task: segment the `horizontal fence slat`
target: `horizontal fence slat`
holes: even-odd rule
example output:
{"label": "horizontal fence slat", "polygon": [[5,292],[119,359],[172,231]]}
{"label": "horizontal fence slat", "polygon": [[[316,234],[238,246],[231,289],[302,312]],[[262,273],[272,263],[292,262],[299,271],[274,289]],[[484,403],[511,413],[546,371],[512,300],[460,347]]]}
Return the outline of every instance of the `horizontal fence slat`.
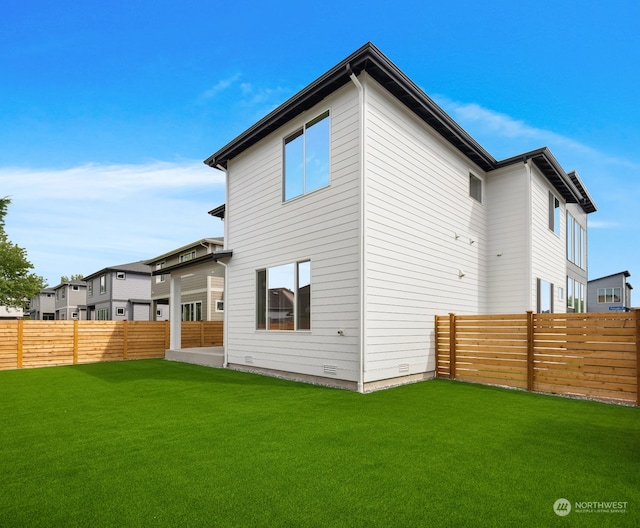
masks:
{"label": "horizontal fence slat", "polygon": [[[542,392],[550,392],[619,402],[639,404],[640,362],[638,355],[640,330],[638,323],[640,311],[627,313],[509,314],[436,316],[436,376],[521,388]],[[527,325],[528,314],[532,317],[530,331]]]}
{"label": "horizontal fence slat", "polygon": [[[158,321],[55,321],[14,320],[0,322],[0,370],[46,366],[80,364],[104,361],[114,361],[133,359],[163,358],[168,347],[168,322]],[[223,346],[223,321],[182,322],[183,347]]]}

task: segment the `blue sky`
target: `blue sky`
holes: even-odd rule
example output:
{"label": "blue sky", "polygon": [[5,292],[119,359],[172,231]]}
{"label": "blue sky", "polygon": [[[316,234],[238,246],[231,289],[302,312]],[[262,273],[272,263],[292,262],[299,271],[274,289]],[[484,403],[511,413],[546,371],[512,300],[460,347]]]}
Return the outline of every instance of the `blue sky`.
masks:
{"label": "blue sky", "polygon": [[640,284],[640,104],[640,31],[640,4],[635,0],[588,1],[392,2],[234,2],[131,0],[125,2],[5,0],[0,7],[0,195],[13,198],[5,226],[11,240],[25,248],[37,272],[55,286],[61,274],[90,274],[106,266],[150,258],[200,238],[222,235],[222,223],[206,212],[225,201],[223,176],[201,161],[367,41],[374,43],[498,160],[547,145],[566,170],[577,170],[600,209],[589,217],[589,278],[630,270],[630,282]]}

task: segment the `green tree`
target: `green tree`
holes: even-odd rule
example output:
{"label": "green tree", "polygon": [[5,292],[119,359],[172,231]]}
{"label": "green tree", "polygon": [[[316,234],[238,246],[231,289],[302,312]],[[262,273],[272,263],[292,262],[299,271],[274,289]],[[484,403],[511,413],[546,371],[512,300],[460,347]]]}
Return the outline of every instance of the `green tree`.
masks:
{"label": "green tree", "polygon": [[60,281],[60,283],[65,283],[77,280],[82,280],[83,278],[83,274],[72,274],[71,276],[67,276],[65,275],[61,276]]}
{"label": "green tree", "polygon": [[14,244],[9,240],[4,228],[5,224],[4,220],[11,200],[7,197],[0,199],[0,305],[19,308],[27,308],[30,300],[46,285],[44,279],[30,271],[35,267],[28,261],[26,250]]}

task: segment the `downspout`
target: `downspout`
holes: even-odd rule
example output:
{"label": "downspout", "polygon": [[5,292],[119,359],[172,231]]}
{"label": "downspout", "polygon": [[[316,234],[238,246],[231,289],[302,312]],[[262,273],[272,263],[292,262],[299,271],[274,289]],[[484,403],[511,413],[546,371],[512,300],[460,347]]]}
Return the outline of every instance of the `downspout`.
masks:
{"label": "downspout", "polygon": [[227,269],[227,264],[223,263],[221,260],[216,261],[223,266],[224,270],[223,306],[223,368],[227,368],[228,366],[227,341],[228,337],[228,320],[227,316],[228,306],[228,295],[226,295],[227,286],[228,282]]}
{"label": "downspout", "polygon": [[[228,314],[228,302],[229,298],[228,291],[228,266],[221,261],[217,261],[224,267],[223,308],[223,368],[228,368]],[[228,249],[228,216],[227,214],[229,202],[229,180],[228,169],[217,163],[216,168],[225,173],[225,213],[223,221],[224,225],[223,234],[223,249]]]}
{"label": "downspout", "polygon": [[364,393],[365,358],[366,340],[366,316],[365,293],[366,282],[365,273],[365,222],[366,218],[365,183],[365,111],[365,97],[364,88],[352,70],[350,64],[347,64],[347,70],[351,80],[358,90],[359,94],[360,118],[360,170],[359,178],[360,188],[360,295],[360,310],[359,363],[359,369],[357,387],[358,393]]}

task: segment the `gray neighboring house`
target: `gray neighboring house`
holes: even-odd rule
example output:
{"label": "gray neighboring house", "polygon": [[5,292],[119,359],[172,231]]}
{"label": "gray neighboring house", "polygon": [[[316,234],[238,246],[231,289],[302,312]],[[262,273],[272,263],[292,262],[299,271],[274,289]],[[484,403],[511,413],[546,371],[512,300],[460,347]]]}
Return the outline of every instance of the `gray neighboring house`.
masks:
{"label": "gray neighboring house", "polygon": [[55,320],[55,292],[54,288],[44,288],[38,295],[30,300],[30,308],[28,313],[31,320]]}
{"label": "gray neighboring house", "polygon": [[71,280],[73,281],[63,282],[53,288],[55,295],[54,305],[55,309],[55,320],[85,320],[87,313],[86,301],[87,289],[86,284],[84,280]]}
{"label": "gray neighboring house", "polygon": [[182,321],[222,321],[224,314],[224,269],[222,265],[212,260],[211,255],[223,249],[223,237],[201,239],[175,249],[146,261],[151,266],[153,275],[151,283],[152,316],[153,320],[170,320],[170,301],[171,279],[179,279],[181,295],[180,315]]}
{"label": "gray neighboring house", "polygon": [[105,268],[85,277],[87,288],[87,320],[129,320],[146,321],[150,320],[151,290],[151,269],[143,260],[131,263],[118,265]]}
{"label": "gray neighboring house", "polygon": [[632,308],[631,301],[631,295],[632,285],[626,281],[631,275],[627,270],[617,273],[591,280],[588,283],[588,295],[587,302],[588,312],[621,311],[628,311]]}

